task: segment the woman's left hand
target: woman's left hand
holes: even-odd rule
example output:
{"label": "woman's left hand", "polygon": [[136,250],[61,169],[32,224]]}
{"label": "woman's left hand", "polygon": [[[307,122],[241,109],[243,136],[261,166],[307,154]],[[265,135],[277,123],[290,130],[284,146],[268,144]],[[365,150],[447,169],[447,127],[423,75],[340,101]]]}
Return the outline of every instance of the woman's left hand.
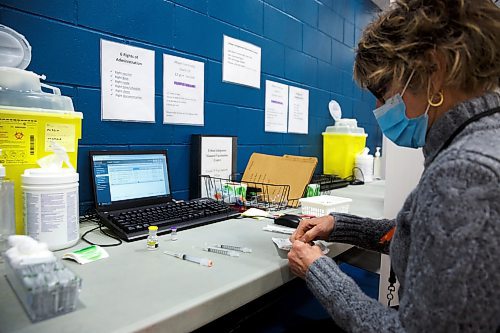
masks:
{"label": "woman's left hand", "polygon": [[289,252],[288,255],[289,264],[290,268],[294,274],[303,279],[305,279],[306,272],[311,264],[316,260],[323,255],[321,249],[317,246],[313,246],[298,240],[297,240],[292,243],[292,248]]}

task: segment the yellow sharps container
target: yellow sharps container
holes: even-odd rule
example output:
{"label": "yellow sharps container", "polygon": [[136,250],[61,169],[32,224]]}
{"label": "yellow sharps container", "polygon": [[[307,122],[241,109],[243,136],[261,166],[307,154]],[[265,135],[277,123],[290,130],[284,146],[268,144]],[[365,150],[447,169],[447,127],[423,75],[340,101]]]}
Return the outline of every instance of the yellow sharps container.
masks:
{"label": "yellow sharps container", "polygon": [[355,156],[365,149],[367,135],[362,128],[357,126],[357,121],[354,119],[337,119],[334,126],[328,126],[323,134],[323,173],[326,174],[336,175],[344,178],[352,175],[355,162]]}
{"label": "yellow sharps container", "polygon": [[[73,104],[69,97],[61,96],[59,89],[40,83],[40,76],[31,72],[15,68],[0,67],[0,148],[3,152],[0,156],[0,163],[6,167],[6,176],[14,181],[16,226],[16,234],[26,234],[23,216],[23,195],[21,187],[21,174],[28,168],[38,168],[37,160],[52,153],[51,144],[55,143],[65,148],[68,154],[71,164],[76,168],[77,163],[78,141],[81,137],[82,113],[73,111]],[[41,91],[41,86],[53,92],[49,93]]]}

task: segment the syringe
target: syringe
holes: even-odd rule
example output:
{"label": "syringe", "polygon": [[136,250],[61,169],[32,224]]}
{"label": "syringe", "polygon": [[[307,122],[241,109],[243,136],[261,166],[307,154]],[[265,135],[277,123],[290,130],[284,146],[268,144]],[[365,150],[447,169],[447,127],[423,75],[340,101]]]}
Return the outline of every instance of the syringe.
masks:
{"label": "syringe", "polygon": [[215,244],[214,247],[231,250],[246,253],[251,253],[252,251],[252,249],[245,247],[231,245],[223,244]]}
{"label": "syringe", "polygon": [[201,248],[205,251],[220,254],[229,256],[234,257],[239,257],[239,253],[235,251],[214,247],[208,246]]}
{"label": "syringe", "polygon": [[200,258],[181,253],[178,253],[170,251],[164,251],[165,254],[184,260],[199,264],[204,266],[211,267],[213,264],[212,260],[211,260],[204,258]]}

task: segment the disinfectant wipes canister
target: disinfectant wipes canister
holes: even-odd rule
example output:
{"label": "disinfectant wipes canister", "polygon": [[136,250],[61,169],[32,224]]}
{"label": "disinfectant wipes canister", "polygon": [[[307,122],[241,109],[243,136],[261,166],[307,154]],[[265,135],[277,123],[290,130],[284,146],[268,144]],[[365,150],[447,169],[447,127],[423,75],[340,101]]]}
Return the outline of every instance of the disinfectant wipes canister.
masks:
{"label": "disinfectant wipes canister", "polygon": [[27,235],[41,242],[47,243],[50,250],[57,250],[73,246],[79,240],[79,213],[78,184],[79,176],[72,168],[37,168],[35,169],[27,169],[22,176],[22,187],[24,203],[24,218],[25,228]]}

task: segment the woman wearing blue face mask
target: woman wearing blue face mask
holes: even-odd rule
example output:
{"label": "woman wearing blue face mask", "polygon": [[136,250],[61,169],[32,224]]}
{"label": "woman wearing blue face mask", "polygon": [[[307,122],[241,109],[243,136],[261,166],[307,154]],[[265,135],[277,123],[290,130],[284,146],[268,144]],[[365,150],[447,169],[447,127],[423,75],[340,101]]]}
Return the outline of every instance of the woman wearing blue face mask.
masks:
{"label": "woman wearing blue face mask", "polygon": [[[292,271],[306,280],[307,285],[340,326],[347,331],[364,332],[499,332],[500,326],[500,36],[500,9],[491,0],[399,0],[367,27],[359,43],[354,68],[355,79],[377,97],[377,105],[374,114],[384,134],[397,145],[416,148],[423,147],[425,169],[418,185],[406,200],[395,220],[377,220],[336,213],[320,218],[302,221],[291,239],[294,245],[288,256]],[[389,308],[366,296],[355,283],[316,247],[308,244],[315,238],[348,243],[368,249],[390,254],[392,267],[400,283],[399,295],[400,305],[398,310]]]}

